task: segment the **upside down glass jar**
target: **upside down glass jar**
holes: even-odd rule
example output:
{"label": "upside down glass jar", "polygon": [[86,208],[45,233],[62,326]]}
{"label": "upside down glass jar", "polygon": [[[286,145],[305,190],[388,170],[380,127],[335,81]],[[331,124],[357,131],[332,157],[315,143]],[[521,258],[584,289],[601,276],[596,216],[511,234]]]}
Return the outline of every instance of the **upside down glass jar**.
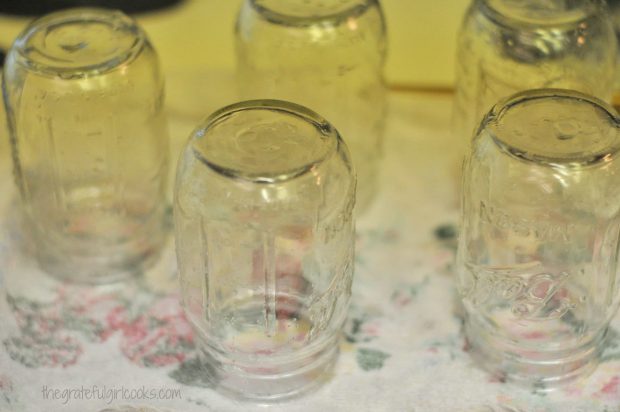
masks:
{"label": "upside down glass jar", "polygon": [[462,224],[457,257],[458,285],[466,311],[465,332],[472,353],[482,366],[505,379],[543,390],[551,388],[589,374],[598,363],[609,324],[620,304],[620,288],[618,263],[620,246],[620,120],[612,108],[598,99],[578,92],[555,89],[543,89],[516,94],[495,106],[484,119],[474,139],[464,172]]}
{"label": "upside down glass jar", "polygon": [[461,26],[458,38],[456,72],[456,91],[453,119],[454,133],[464,151],[481,119],[498,101],[520,91],[539,88],[563,88],[577,90],[610,102],[614,88],[617,54],[614,28],[605,2],[600,0],[473,0]]}
{"label": "upside down glass jar", "polygon": [[212,115],[193,132],[179,161],[175,194],[175,225],[182,297],[186,313],[194,328],[208,368],[206,376],[218,390],[237,398],[267,401],[281,400],[306,392],[326,380],[337,356],[340,331],[346,316],[353,274],[355,178],[347,149],[334,128],[318,115],[303,107],[282,101],[263,100],[243,102],[222,109]]}
{"label": "upside down glass jar", "polygon": [[146,35],[134,21],[120,12],[100,9],[72,9],[51,14],[34,21],[19,35],[8,54],[3,71],[3,93],[11,139],[15,179],[21,195],[28,239],[41,268],[55,276],[74,281],[98,283],[121,279],[146,269],[157,257],[165,239],[165,210],[164,187],[167,173],[168,149],[167,125],[163,109],[164,83],[157,56]]}

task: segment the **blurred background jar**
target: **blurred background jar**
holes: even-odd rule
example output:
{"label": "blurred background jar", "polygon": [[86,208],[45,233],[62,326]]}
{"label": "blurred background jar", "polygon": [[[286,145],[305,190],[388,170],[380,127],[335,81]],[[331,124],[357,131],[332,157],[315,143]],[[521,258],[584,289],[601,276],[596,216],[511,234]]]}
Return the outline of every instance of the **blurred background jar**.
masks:
{"label": "blurred background jar", "polygon": [[528,89],[547,87],[572,89],[593,95],[607,102],[611,102],[616,74],[616,38],[608,9],[603,0],[474,0],[463,21],[458,39],[456,68],[455,103],[453,117],[453,129],[464,151],[477,125],[496,102],[516,92]]}
{"label": "blurred background jar", "polygon": [[[612,21],[614,26],[617,41],[618,41],[618,57],[620,60],[620,0],[608,0],[608,4],[610,9]],[[616,79],[613,99],[612,104],[616,110],[620,109],[620,70],[616,70]]]}
{"label": "blurred background jar", "polygon": [[164,221],[165,205],[164,190],[167,174],[168,144],[167,123],[163,112],[164,84],[156,54],[147,37],[134,21],[122,13],[100,9],[71,9],[45,16],[29,25],[15,41],[5,61],[3,90],[9,128],[16,183],[20,191],[29,237],[40,266],[58,277],[87,282],[102,282],[114,280],[139,272],[150,264],[158,254],[165,238]]}
{"label": "blurred background jar", "polygon": [[277,0],[246,0],[241,7],[236,26],[237,82],[242,99],[271,98],[289,100],[306,106],[321,113],[340,131],[350,150],[358,176],[358,213],[368,207],[377,189],[386,106],[386,90],[383,77],[383,70],[386,54],[386,29],[382,11],[378,0],[343,0],[328,2],[317,0],[293,0],[284,2]]}

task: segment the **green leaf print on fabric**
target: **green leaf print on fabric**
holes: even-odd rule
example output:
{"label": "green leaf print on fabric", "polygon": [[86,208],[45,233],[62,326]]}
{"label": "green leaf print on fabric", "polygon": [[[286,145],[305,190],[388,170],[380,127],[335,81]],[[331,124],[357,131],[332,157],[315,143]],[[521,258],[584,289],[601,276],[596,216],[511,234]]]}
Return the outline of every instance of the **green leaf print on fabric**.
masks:
{"label": "green leaf print on fabric", "polygon": [[387,359],[391,356],[386,353],[379,350],[363,348],[358,349],[356,358],[358,365],[362,370],[367,371],[376,370],[382,368],[386,359]]}
{"label": "green leaf print on fabric", "polygon": [[190,386],[206,388],[213,388],[214,386],[213,382],[215,381],[217,376],[214,367],[204,361],[200,357],[196,357],[184,362],[176,369],[169,374],[170,377],[179,383]]}

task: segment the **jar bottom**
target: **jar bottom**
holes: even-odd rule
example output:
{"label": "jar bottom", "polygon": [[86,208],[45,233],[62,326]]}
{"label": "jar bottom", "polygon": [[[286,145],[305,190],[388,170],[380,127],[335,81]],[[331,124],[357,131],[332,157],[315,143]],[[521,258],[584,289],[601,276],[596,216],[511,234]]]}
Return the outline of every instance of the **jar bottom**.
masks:
{"label": "jar bottom", "polygon": [[586,377],[592,373],[598,365],[607,331],[607,327],[586,343],[575,349],[551,351],[540,351],[529,349],[518,350],[506,348],[506,343],[492,335],[468,319],[465,322],[465,335],[470,354],[474,360],[479,366],[499,379],[542,392],[551,391],[576,380]]}
{"label": "jar bottom", "polygon": [[240,362],[232,357],[223,355],[204,343],[199,343],[202,362],[208,366],[204,377],[215,390],[227,396],[238,400],[265,403],[275,403],[288,400],[315,391],[331,378],[339,353],[338,342],[336,338],[325,342],[325,345],[310,353],[306,353],[287,362],[279,362],[275,364],[269,364],[261,362],[260,355],[255,363]]}

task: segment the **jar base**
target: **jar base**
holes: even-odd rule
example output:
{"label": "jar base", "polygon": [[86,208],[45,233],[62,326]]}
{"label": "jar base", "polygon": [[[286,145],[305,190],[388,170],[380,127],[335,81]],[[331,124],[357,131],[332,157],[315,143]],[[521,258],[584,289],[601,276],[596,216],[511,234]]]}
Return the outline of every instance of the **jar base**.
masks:
{"label": "jar base", "polygon": [[259,360],[252,364],[226,357],[204,344],[200,345],[202,361],[209,366],[206,378],[211,384],[213,388],[224,395],[238,400],[265,403],[275,403],[298,397],[318,389],[331,378],[339,353],[339,348],[336,340],[332,340],[318,350],[287,362],[272,362],[270,357],[263,362]]}
{"label": "jar base", "polygon": [[586,343],[573,350],[543,351],[528,349],[515,350],[514,347],[508,348],[505,342],[498,339],[469,321],[465,321],[465,336],[469,352],[476,363],[483,369],[497,377],[500,381],[505,381],[539,391],[551,391],[576,380],[586,377],[592,373],[598,365],[607,328]]}

